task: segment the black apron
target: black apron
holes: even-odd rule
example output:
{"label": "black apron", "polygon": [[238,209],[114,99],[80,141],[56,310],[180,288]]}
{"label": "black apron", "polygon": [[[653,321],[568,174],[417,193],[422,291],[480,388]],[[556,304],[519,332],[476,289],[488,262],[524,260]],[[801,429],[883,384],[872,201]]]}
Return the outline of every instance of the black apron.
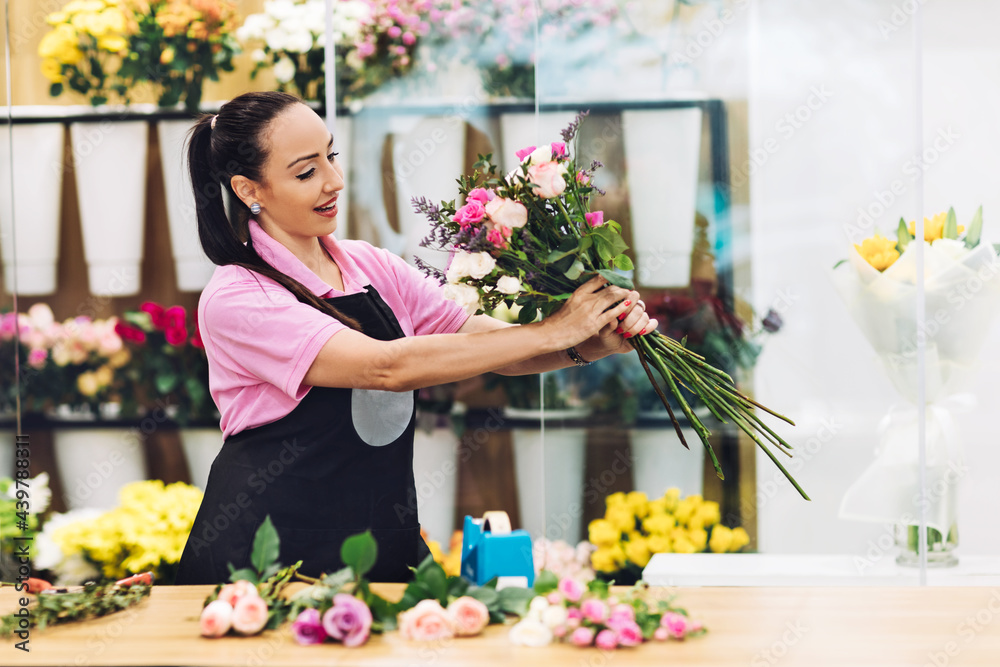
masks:
{"label": "black apron", "polygon": [[[349,536],[371,529],[378,546],[378,560],[368,576],[371,581],[404,582],[413,578],[408,566],[416,567],[429,552],[419,533],[413,466],[414,392],[390,392],[344,388],[313,387],[290,414],[276,421],[229,436],[212,466],[205,494],[179,564],[176,584],[211,584],[229,581],[228,562],[237,569],[249,567],[253,535],[268,514],[280,537],[280,562],[284,567],[302,560],[301,573],[315,577],[344,567],[340,557],[341,543]],[[326,299],[341,312],[356,319],[367,336],[385,341],[405,336],[395,316],[370,284],[364,292]]]}

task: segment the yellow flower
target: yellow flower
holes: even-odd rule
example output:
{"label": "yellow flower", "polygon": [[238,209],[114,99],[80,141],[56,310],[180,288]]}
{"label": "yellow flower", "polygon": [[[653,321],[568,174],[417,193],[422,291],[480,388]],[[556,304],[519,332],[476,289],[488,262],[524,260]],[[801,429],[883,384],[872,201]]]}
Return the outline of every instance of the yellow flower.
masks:
{"label": "yellow flower", "polygon": [[669,512],[668,507],[668,501],[665,497],[649,501],[647,506],[649,515],[665,514]]}
{"label": "yellow flower", "polygon": [[98,383],[102,388],[110,385],[113,379],[113,374],[112,369],[107,365],[103,365],[95,372],[95,376]]}
{"label": "yellow flower", "polygon": [[702,502],[702,497],[699,495],[692,495],[685,498],[679,502],[674,513],[676,519],[679,524],[686,524],[698,509]]}
{"label": "yellow flower", "polygon": [[[931,218],[924,217],[924,240],[930,242],[942,238],[945,225],[947,221],[947,212],[942,212],[935,215]],[[915,236],[915,221],[911,221],[907,227],[911,237]],[[964,231],[964,226],[958,225],[957,230],[959,234]]]}
{"label": "yellow flower", "polygon": [[610,495],[606,497],[606,507],[609,509],[616,506],[625,505],[627,501],[625,493],[621,492],[617,492]]}
{"label": "yellow flower", "polygon": [[444,563],[445,557],[439,542],[429,539],[425,541],[432,556],[435,562],[442,564]]}
{"label": "yellow flower", "polygon": [[115,369],[124,367],[131,359],[131,353],[127,348],[123,348],[115,353],[109,358],[108,365]]}
{"label": "yellow flower", "polygon": [[172,47],[168,47],[162,51],[160,58],[160,64],[167,65],[173,62],[175,55],[174,49]]}
{"label": "yellow flower", "polygon": [[708,533],[703,529],[688,530],[689,540],[698,552],[704,551],[707,545],[708,537]]}
{"label": "yellow flower", "polygon": [[714,553],[725,553],[729,550],[733,542],[733,535],[732,530],[722,525],[718,525],[713,528],[709,543],[710,550]]}
{"label": "yellow flower", "polygon": [[123,37],[119,35],[106,35],[99,38],[98,43],[98,47],[103,50],[112,53],[119,53],[123,51],[127,48],[128,44],[127,40]]}
{"label": "yellow flower", "polygon": [[620,532],[628,532],[635,529],[635,516],[631,509],[626,505],[617,505],[608,509],[606,513],[606,519]]}
{"label": "yellow flower", "polygon": [[649,549],[651,553],[669,553],[671,550],[671,542],[668,536],[658,534],[654,534],[646,540]]}
{"label": "yellow flower", "polygon": [[647,495],[643,492],[637,491],[633,491],[626,495],[626,502],[636,517],[641,518],[645,517],[648,513],[648,500]]}
{"label": "yellow flower", "polygon": [[70,25],[64,24],[60,24],[43,36],[39,44],[38,51],[38,55],[42,58],[54,58],[58,60],[63,61],[62,55],[69,50],[77,48],[78,38],[76,31]]}
{"label": "yellow flower", "polygon": [[855,244],[855,247],[861,256],[874,268],[880,271],[883,271],[893,264],[899,257],[899,253],[896,249],[896,243],[876,233],[874,236],[863,240],[860,245]]}
{"label": "yellow flower", "polygon": [[688,554],[695,553],[699,550],[687,539],[684,538],[680,539],[675,539],[673,542],[673,549],[674,553],[686,553]]}
{"label": "yellow flower", "polygon": [[709,527],[718,523],[721,519],[719,503],[713,501],[705,501],[699,508],[696,513],[696,517],[698,517],[703,525]]}
{"label": "yellow flower", "polygon": [[640,567],[644,567],[648,564],[651,554],[645,539],[639,538],[631,540],[625,543],[624,549],[628,560],[634,563]]}
{"label": "yellow flower", "polygon": [[58,61],[53,58],[45,58],[41,64],[41,69],[44,76],[52,83],[59,83],[63,81],[61,65]]}
{"label": "yellow flower", "polygon": [[595,570],[603,572],[613,572],[620,569],[623,559],[623,555],[620,544],[612,547],[602,547],[593,552],[591,556],[591,563]]}
{"label": "yellow flower", "polygon": [[650,534],[666,534],[672,528],[676,526],[676,521],[673,516],[666,514],[656,514],[648,517],[642,521],[643,530]]}
{"label": "yellow flower", "polygon": [[589,538],[590,542],[599,547],[609,545],[616,542],[620,539],[621,533],[611,522],[606,519],[596,519],[589,524]]}
{"label": "yellow flower", "polygon": [[744,528],[740,527],[732,529],[732,542],[729,549],[733,552],[739,551],[740,549],[749,544],[750,540],[749,536]]}
{"label": "yellow flower", "polygon": [[670,487],[665,493],[663,497],[665,504],[666,512],[674,512],[678,505],[680,499],[681,493],[680,489],[676,487]]}
{"label": "yellow flower", "polygon": [[96,374],[93,372],[85,372],[77,377],[77,387],[81,394],[87,397],[92,397],[96,395],[100,388],[100,386]]}

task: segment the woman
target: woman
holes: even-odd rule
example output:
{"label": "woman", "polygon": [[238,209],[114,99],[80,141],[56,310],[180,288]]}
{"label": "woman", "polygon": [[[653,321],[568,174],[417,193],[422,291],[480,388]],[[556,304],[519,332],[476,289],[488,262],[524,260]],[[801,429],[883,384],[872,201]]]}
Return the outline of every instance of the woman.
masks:
{"label": "woman", "polygon": [[360,241],[336,241],[338,199],[345,185],[332,138],[321,117],[293,96],[277,92],[244,94],[225,104],[217,115],[202,118],[192,131],[188,153],[201,241],[207,255],[218,267],[199,300],[199,323],[209,361],[211,393],[220,411],[225,444],[212,467],[205,495],[179,565],[178,584],[208,584],[228,580],[230,563],[237,569],[248,566],[253,535],[268,514],[281,537],[280,561],[286,565],[302,560],[301,571],[312,576],[340,568],[340,544],[348,536],[371,528],[379,546],[378,561],[369,576],[376,581],[405,581],[427,551],[419,534],[413,473],[414,389],[460,380],[491,371],[507,374],[537,373],[595,359],[631,349],[624,338],[654,328],[634,293],[593,279],[575,292],[559,312],[542,322],[516,327],[482,315],[470,317],[454,303],[443,299],[440,288],[398,257]]}

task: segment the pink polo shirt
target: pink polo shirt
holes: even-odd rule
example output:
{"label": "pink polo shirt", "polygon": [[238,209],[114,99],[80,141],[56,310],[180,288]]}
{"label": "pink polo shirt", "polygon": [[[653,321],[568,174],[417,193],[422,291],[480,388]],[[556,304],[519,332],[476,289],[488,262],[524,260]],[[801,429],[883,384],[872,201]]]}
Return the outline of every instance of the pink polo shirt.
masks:
{"label": "pink polo shirt", "polygon": [[[221,427],[225,438],[248,428],[273,422],[290,413],[311,388],[302,381],[320,350],[330,338],[347,327],[334,318],[296,300],[294,296],[275,281],[239,266],[218,266],[199,299],[199,325],[208,358],[210,392],[221,414]],[[469,316],[457,304],[444,298],[440,286],[394,254],[359,240],[337,240],[332,236],[320,237],[341,271],[345,292],[331,288],[282,245],[271,237],[252,219],[249,226],[255,250],[273,267],[300,282],[315,295],[326,298],[361,292],[370,283],[396,316],[406,336],[457,332]]]}

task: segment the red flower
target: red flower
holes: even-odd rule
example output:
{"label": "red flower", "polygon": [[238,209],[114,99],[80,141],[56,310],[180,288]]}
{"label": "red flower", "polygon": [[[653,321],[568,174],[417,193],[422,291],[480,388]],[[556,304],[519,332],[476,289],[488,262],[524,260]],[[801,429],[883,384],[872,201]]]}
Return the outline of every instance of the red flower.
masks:
{"label": "red flower", "polygon": [[191,336],[190,343],[192,346],[198,349],[204,349],[204,344],[201,338],[200,331],[196,330],[194,334]]}
{"label": "red flower", "polygon": [[166,321],[164,316],[165,310],[162,306],[154,302],[145,302],[140,305],[140,311],[148,313],[150,315],[152,323],[155,328],[160,330],[164,329],[166,325]]}
{"label": "red flower", "polygon": [[165,330],[185,328],[186,322],[186,314],[185,309],[181,306],[173,306],[165,311]]}
{"label": "red flower", "polygon": [[188,334],[186,327],[181,326],[179,327],[166,328],[165,333],[165,337],[167,342],[171,345],[176,346],[180,346],[186,341]]}
{"label": "red flower", "polygon": [[139,328],[120,321],[118,321],[115,326],[115,331],[123,341],[132,341],[140,344],[146,342],[146,335],[144,331]]}

